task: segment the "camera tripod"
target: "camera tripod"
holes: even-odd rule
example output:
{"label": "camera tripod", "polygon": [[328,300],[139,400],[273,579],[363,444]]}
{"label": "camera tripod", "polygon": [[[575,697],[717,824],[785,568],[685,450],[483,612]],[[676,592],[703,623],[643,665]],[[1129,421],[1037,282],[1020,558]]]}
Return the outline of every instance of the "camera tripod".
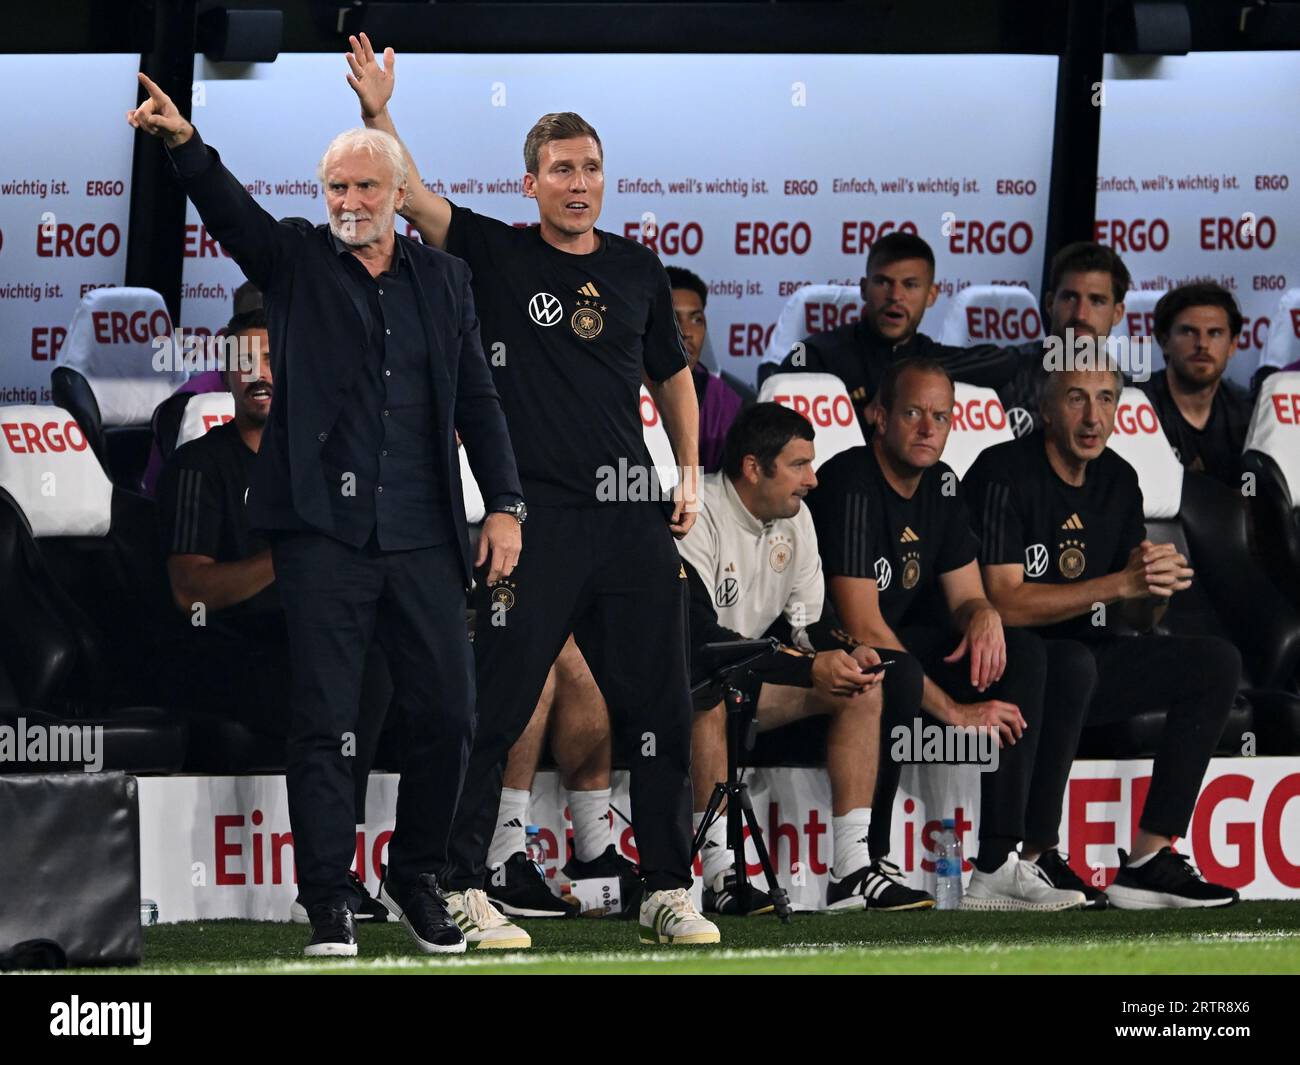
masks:
{"label": "camera tripod", "polygon": [[790,923],[791,911],[786,890],[780,886],[739,765],[741,753],[752,746],[755,707],[752,698],[738,683],[747,666],[779,650],[778,640],[768,639],[706,644],[703,651],[716,658],[727,657],[732,660],[692,690],[697,693],[722,687],[726,720],[727,779],[716,783],[694,839],[691,856],[692,862],[703,846],[708,829],[721,814],[721,804],[726,801],[727,842],[733,856],[737,892],[742,899],[748,894],[749,878],[745,853],[744,829],[747,825],[765,877],[775,913],[783,923]]}

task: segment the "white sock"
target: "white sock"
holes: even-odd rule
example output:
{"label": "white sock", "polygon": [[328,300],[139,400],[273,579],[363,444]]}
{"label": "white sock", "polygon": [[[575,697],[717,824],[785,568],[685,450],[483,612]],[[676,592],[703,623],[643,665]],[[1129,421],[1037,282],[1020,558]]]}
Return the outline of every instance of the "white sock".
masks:
{"label": "white sock", "polygon": [[526,840],[526,828],[530,795],[529,791],[519,789],[503,788],[499,805],[498,820],[488,854],[488,869],[491,870],[503,864],[514,854],[525,850]]}
{"label": "white sock", "polygon": [[580,862],[589,862],[600,856],[612,843],[612,833],[610,817],[610,805],[611,789],[583,791],[570,791],[567,796],[573,828],[575,857]]}
{"label": "white sock", "polygon": [[[704,883],[715,890],[721,888],[721,878],[734,867],[733,855],[727,845],[727,820],[725,812],[717,815],[707,831],[700,853],[703,870]],[[695,812],[693,816],[693,829],[696,834],[704,817],[704,812]]]}
{"label": "white sock", "polygon": [[871,815],[871,808],[856,808],[841,816],[832,816],[833,840],[833,858],[832,873],[838,880],[870,864],[867,839]]}
{"label": "white sock", "polygon": [[1145,855],[1144,857],[1136,859],[1130,859],[1127,863],[1127,867],[1131,869],[1140,868],[1156,856],[1158,851]]}

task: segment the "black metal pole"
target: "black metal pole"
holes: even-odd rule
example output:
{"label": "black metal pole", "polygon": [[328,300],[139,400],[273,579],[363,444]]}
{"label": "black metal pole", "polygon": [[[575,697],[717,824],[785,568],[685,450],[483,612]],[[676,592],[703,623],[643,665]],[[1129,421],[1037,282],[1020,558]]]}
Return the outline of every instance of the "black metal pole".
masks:
{"label": "black metal pole", "polygon": [[[183,191],[175,179],[160,139],[136,132],[133,156],[125,278],[127,285],[151,288],[161,293],[175,324],[179,324],[186,200]],[[195,22],[196,0],[154,0],[153,31],[149,49],[141,55],[141,70],[166,92],[188,119],[191,115],[192,80],[195,55]],[[141,102],[148,97],[142,88],[137,99]]]}
{"label": "black metal pole", "polygon": [[1044,237],[1045,251],[1041,291],[1046,292],[1051,256],[1061,247],[1073,241],[1092,239],[1095,222],[1095,194],[1104,99],[1102,87],[1106,31],[1106,4],[1091,0],[1067,0],[1065,32],[1059,67],[1047,227]]}

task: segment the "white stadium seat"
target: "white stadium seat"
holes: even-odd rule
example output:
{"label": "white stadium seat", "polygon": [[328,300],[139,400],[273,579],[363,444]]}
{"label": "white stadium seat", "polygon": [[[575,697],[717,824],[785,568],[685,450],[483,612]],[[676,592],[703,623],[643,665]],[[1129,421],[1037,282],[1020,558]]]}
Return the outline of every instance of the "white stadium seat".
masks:
{"label": "white stadium seat", "polygon": [[855,410],[842,381],[836,375],[819,373],[778,373],[771,376],[762,384],[758,402],[776,402],[801,414],[813,424],[815,431],[815,453],[814,470],[837,453],[863,444],[864,440]]}
{"label": "white stadium seat", "polygon": [[1145,394],[1135,386],[1124,389],[1117,408],[1115,428],[1107,445],[1135,468],[1143,495],[1146,519],[1175,519],[1181,507],[1184,468],[1179,462],[1160,425],[1157,414]]}
{"label": "white stadium seat", "polygon": [[1289,491],[1293,506],[1300,505],[1300,371],[1271,374],[1262,382],[1243,450],[1259,452],[1270,457],[1276,464]]}
{"label": "white stadium seat", "polygon": [[826,285],[807,285],[798,289],[785,304],[774,327],[767,347],[761,359],[762,363],[779,364],[790,351],[794,344],[811,335],[827,331],[858,320],[862,309],[861,293],[858,286]]}
{"label": "white stadium seat", "polygon": [[109,531],[111,523],[112,485],[71,413],[58,407],[29,405],[0,407],[0,488],[9,493],[28,520],[34,537],[65,536],[102,536]]}
{"label": "white stadium seat", "polygon": [[954,295],[946,315],[940,339],[943,344],[962,347],[980,344],[1014,345],[1038,339],[1043,335],[1042,321],[1037,301],[1029,290],[1021,286],[995,285],[970,285]]}
{"label": "white stadium seat", "polygon": [[82,300],[75,311],[59,361],[61,367],[79,372],[88,382],[99,408],[100,423],[104,428],[149,425],[154,409],[188,379],[187,370],[155,369],[156,338],[172,336],[172,322],[161,296],[151,289],[116,287],[92,290]]}
{"label": "white stadium seat", "polygon": [[957,382],[955,386],[955,397],[952,424],[942,459],[961,478],[984,449],[1014,439],[1005,410],[994,390]]}
{"label": "white stadium seat", "polygon": [[1259,366],[1283,367],[1300,360],[1300,288],[1291,288],[1284,292],[1271,319],[1267,339],[1260,355]]}
{"label": "white stadium seat", "polygon": [[1153,372],[1164,368],[1165,362],[1160,346],[1155,340],[1154,325],[1154,309],[1160,298],[1166,295],[1164,291],[1129,289],[1124,302],[1125,312],[1122,318],[1111,331],[1110,337],[1116,339],[1123,337],[1132,338],[1151,338],[1152,359],[1151,368]]}
{"label": "white stadium seat", "polygon": [[199,437],[219,425],[234,419],[234,398],[230,392],[212,392],[192,395],[185,405],[175,444],[177,448]]}

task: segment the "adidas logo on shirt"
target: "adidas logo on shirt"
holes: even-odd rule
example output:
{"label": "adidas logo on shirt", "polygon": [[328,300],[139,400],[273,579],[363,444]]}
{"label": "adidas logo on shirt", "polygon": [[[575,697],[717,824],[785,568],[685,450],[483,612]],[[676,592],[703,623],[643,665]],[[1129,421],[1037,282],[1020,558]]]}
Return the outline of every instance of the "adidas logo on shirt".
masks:
{"label": "adidas logo on shirt", "polygon": [[1082,521],[1076,513],[1072,513],[1070,517],[1062,524],[1061,529],[1083,530],[1084,526]]}
{"label": "adidas logo on shirt", "polygon": [[899,539],[901,543],[906,543],[919,542],[920,537],[906,525]]}
{"label": "adidas logo on shirt", "polygon": [[588,282],[577,290],[580,294],[587,296],[599,298],[600,294],[593,283]]}

